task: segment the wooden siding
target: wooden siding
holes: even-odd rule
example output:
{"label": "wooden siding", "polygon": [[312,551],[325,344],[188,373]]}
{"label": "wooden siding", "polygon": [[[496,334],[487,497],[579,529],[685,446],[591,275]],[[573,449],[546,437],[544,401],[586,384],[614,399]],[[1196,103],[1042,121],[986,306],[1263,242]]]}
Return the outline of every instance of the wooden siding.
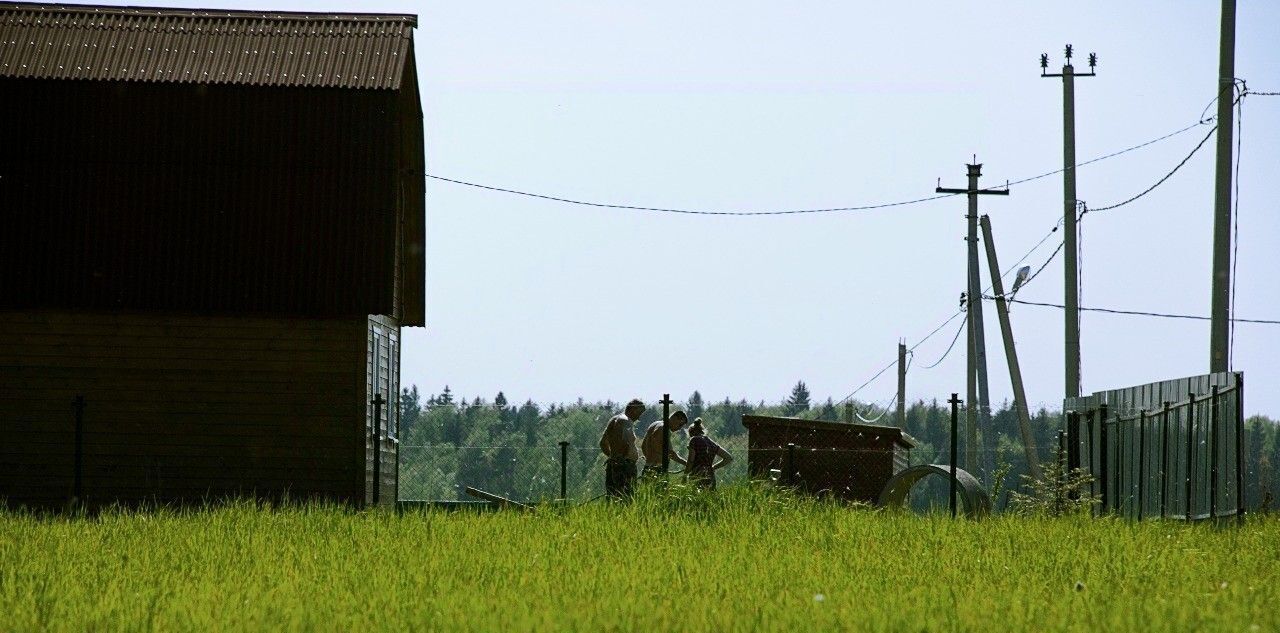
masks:
{"label": "wooden siding", "polygon": [[0,79],[0,218],[6,227],[0,236],[0,309],[38,310],[148,311],[364,318],[367,314],[395,314],[397,214],[421,212],[421,206],[399,203],[402,175],[397,148],[403,137],[395,113],[401,94],[390,91]]}
{"label": "wooden siding", "polygon": [[411,42],[398,103],[400,128],[400,232],[398,250],[396,314],[401,326],[425,326],[425,231],[424,227],[425,205],[425,163],[423,137],[423,115],[417,80],[416,64]]}
{"label": "wooden siding", "polygon": [[186,500],[241,494],[356,500],[358,491],[353,484],[364,463],[352,459],[353,440],[360,429],[364,319],[236,319],[172,315],[41,312],[0,312],[0,495],[11,504],[58,505],[73,494],[75,419],[73,400],[79,395],[85,398],[83,437],[83,493],[89,503]]}
{"label": "wooden siding", "polygon": [[[400,362],[400,329],[395,319],[383,316],[369,316],[366,337],[366,355],[364,389],[366,411],[360,455],[365,463],[363,482],[365,503],[374,503],[375,487],[377,488],[377,503],[382,506],[396,502],[398,478],[397,459],[398,447]],[[387,402],[376,417],[372,402],[377,393]],[[375,416],[378,423],[375,428]]]}

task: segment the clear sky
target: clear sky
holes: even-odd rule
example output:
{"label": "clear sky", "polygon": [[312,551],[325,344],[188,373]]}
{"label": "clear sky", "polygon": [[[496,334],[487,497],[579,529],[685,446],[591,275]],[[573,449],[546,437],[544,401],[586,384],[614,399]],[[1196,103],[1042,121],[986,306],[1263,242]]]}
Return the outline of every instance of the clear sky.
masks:
{"label": "clear sky", "polygon": [[[1100,57],[1098,76],[1077,81],[1077,152],[1082,161],[1158,137],[1196,122],[1216,92],[1220,4],[1213,2],[680,2],[279,2],[268,4],[225,3],[224,8],[415,13],[421,18],[415,41],[424,110],[428,172],[448,177],[571,198],[636,205],[746,211],[862,205],[928,196],[937,185],[964,187],[965,165],[976,154],[988,187],[1055,169],[1062,163],[1061,81],[1039,78],[1038,55],[1046,51],[1056,72],[1066,43]],[[402,383],[489,399],[500,389],[512,400],[565,401],[690,395],[777,401],[801,378],[818,398],[843,397],[894,358],[899,337],[913,345],[955,311],[965,283],[964,198],[872,211],[774,217],[700,217],[572,206],[427,181],[427,327],[405,331]],[[1214,162],[1212,139],[1177,175],[1150,195],[1121,209],[1086,216],[1082,228],[1082,305],[1203,315],[1209,314]],[[1246,318],[1280,319],[1280,142],[1280,97],[1254,96],[1244,102],[1236,314]],[[1083,387],[1088,392],[1207,372],[1209,323],[1085,313],[1082,317]],[[1120,201],[1148,187],[1177,164],[1209,130],[1206,125],[1138,151],[1080,168],[1078,196],[1094,208]],[[1007,267],[1043,237],[1061,216],[1062,180],[1058,175],[1014,187],[1009,197],[984,196],[1002,263]],[[1011,315],[1031,406],[1060,407],[1063,388],[1062,311],[1017,305]],[[1280,2],[1240,0],[1235,73],[1255,91],[1280,91]],[[1280,327],[1242,324],[1235,329],[1234,368],[1246,372],[1246,411],[1280,415]],[[917,349],[907,388],[911,400],[964,392],[964,344],[931,371],[955,332],[959,319]],[[993,305],[985,310],[993,402],[1010,397],[1009,382]],[[1061,258],[1018,296],[1027,300],[1062,302]],[[861,400],[888,401],[896,387],[892,370],[857,395]],[[1055,234],[1028,261],[1039,266],[1058,242]]]}

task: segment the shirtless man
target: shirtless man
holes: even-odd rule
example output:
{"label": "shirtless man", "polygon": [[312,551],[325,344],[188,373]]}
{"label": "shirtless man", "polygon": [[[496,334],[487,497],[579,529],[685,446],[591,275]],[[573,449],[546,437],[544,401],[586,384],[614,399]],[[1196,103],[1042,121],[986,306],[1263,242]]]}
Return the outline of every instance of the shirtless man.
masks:
{"label": "shirtless man", "polygon": [[[647,477],[657,475],[662,472],[663,438],[663,429],[661,419],[650,424],[645,433],[642,443],[642,451],[645,461],[643,475]],[[670,414],[667,425],[671,433],[676,433],[686,425],[688,421],[687,415],[681,409]],[[686,466],[686,460],[678,455],[674,448],[675,443],[673,440],[668,447],[668,453],[671,460],[682,466]]]}
{"label": "shirtless man", "polygon": [[623,414],[615,415],[609,420],[600,440],[600,449],[607,459],[606,464],[605,483],[606,493],[611,497],[620,498],[631,494],[633,487],[639,453],[636,446],[636,437],[633,430],[634,422],[639,419],[645,410],[645,405],[638,399],[633,399],[626,406]]}

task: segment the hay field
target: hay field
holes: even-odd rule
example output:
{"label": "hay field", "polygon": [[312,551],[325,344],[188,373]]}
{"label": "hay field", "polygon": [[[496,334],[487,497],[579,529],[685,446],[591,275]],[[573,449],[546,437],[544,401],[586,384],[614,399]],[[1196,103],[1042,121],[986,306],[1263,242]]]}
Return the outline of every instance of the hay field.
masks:
{"label": "hay field", "polygon": [[422,511],[359,511],[321,505],[266,509],[247,501],[200,511],[107,512],[91,518],[43,518],[21,513],[0,514],[0,630],[204,630],[745,631],[750,630],[1035,631],[1280,631],[1280,520],[1254,517],[1244,526],[1232,528],[1083,518],[1056,519],[999,516],[980,521],[876,512],[796,499],[779,493],[736,487],[713,496],[644,494],[632,504],[595,503],[573,508],[540,508],[535,514]]}

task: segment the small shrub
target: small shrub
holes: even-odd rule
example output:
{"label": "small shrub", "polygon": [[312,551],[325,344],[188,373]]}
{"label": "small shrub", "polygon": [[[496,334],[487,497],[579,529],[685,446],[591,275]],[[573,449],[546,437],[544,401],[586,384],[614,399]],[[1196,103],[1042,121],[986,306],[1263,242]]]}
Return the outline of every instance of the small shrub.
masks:
{"label": "small shrub", "polygon": [[1024,515],[1047,516],[1062,516],[1089,513],[1100,500],[1090,489],[1094,478],[1086,470],[1079,468],[1068,470],[1060,460],[1051,460],[1042,467],[1041,477],[1037,479],[1029,475],[1022,475],[1024,491],[1010,491],[1010,508],[1015,513]]}

